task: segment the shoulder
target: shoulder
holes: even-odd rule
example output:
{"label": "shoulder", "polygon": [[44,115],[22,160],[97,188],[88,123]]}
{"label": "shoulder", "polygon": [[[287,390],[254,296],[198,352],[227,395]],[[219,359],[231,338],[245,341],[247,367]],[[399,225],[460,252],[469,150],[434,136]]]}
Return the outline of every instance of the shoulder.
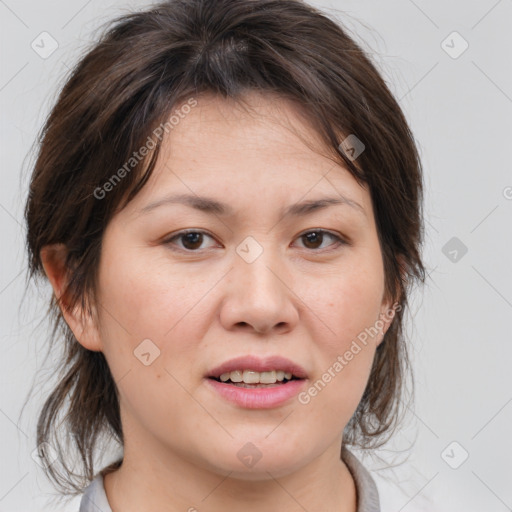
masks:
{"label": "shoulder", "polygon": [[111,508],[108,502],[105,491],[103,481],[103,476],[100,472],[90,483],[85,489],[80,502],[79,512],[112,512]]}
{"label": "shoulder", "polygon": [[342,445],[341,457],[352,474],[355,483],[357,494],[357,512],[381,512],[378,490],[375,482],[369,471],[363,465],[352,452],[349,451],[345,445]]}

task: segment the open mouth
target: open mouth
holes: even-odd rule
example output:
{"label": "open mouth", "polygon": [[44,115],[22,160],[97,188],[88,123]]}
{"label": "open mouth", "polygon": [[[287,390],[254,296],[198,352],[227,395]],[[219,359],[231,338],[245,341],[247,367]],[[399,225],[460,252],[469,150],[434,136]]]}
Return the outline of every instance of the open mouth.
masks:
{"label": "open mouth", "polygon": [[268,357],[264,360],[251,356],[235,358],[207,372],[205,378],[211,390],[223,399],[239,408],[246,409],[269,409],[284,406],[303,389],[308,377],[303,367],[287,359],[280,356]]}
{"label": "open mouth", "polygon": [[286,372],[281,370],[260,372],[249,370],[238,370],[234,371],[228,372],[222,374],[218,377],[210,376],[209,378],[218,382],[236,387],[249,388],[266,388],[277,387],[285,385],[289,382],[295,380],[303,380],[303,379],[294,375],[290,372]]}

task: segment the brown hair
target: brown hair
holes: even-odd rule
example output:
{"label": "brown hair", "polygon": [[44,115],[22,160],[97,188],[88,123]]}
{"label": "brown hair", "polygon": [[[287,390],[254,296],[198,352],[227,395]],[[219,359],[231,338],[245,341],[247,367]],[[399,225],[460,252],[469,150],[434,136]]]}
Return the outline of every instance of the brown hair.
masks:
{"label": "brown hair", "polygon": [[[297,104],[338,161],[344,164],[359,183],[369,187],[384,263],[386,292],[401,305],[376,352],[369,380],[358,408],[345,429],[344,443],[367,448],[380,446],[396,424],[408,365],[402,317],[411,285],[416,280],[424,282],[425,272],[419,251],[423,237],[422,195],[423,191],[421,163],[413,137],[399,105],[367,55],[341,25],[301,0],[169,0],[145,11],[127,14],[115,20],[73,69],[43,127],[25,211],[30,278],[45,276],[39,251],[48,244],[61,243],[67,248],[68,287],[64,294],[70,308],[79,303],[88,312],[95,295],[102,236],[111,217],[142,189],[154,168],[162,141],[99,200],[98,188],[104,185],[169,117],[174,107],[184,100],[207,92],[242,101],[243,93],[252,90],[276,94]],[[67,325],[54,294],[48,309],[53,322],[49,346],[54,346],[60,328],[64,338],[63,375],[41,409],[37,427],[37,440],[41,457],[49,459],[45,443],[52,445],[61,459],[47,467],[47,475],[66,493],[83,491],[84,482],[93,478],[98,439],[103,435],[122,446],[123,438],[117,389],[103,353],[84,349]],[[341,148],[339,134],[354,135],[366,146],[356,161]],[[62,445],[58,429],[62,424],[67,428],[64,435],[79,457],[79,470],[75,472]],[[64,418],[57,426],[59,413]],[[109,467],[118,467],[120,460]]]}

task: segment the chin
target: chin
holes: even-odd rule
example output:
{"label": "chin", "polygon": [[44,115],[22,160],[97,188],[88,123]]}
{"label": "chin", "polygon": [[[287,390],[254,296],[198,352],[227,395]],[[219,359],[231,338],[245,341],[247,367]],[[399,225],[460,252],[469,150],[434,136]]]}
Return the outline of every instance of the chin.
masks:
{"label": "chin", "polygon": [[294,473],[294,472],[302,466],[296,460],[289,464],[284,461],[275,461],[265,464],[260,460],[256,465],[251,468],[241,468],[240,465],[233,466],[227,471],[229,474],[229,478],[250,482],[261,482],[270,480],[273,478],[282,478]]}
{"label": "chin", "polygon": [[305,465],[307,462],[304,451],[290,448],[289,450],[280,450],[276,447],[271,449],[267,447],[260,450],[251,444],[247,443],[234,453],[233,452],[227,453],[220,460],[210,461],[216,465],[216,471],[224,475],[229,473],[230,478],[248,481],[264,481],[273,477],[277,478],[286,476],[293,473]]}

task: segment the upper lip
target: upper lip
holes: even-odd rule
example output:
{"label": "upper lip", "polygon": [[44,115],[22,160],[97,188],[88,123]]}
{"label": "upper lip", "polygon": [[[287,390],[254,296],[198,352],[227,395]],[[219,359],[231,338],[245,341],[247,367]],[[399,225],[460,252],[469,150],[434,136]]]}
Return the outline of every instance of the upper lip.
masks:
{"label": "upper lip", "polygon": [[259,372],[277,370],[281,370],[292,373],[296,378],[307,378],[307,373],[300,365],[286,358],[277,355],[263,358],[255,356],[243,356],[231,359],[215,367],[208,371],[207,377],[219,378],[222,374],[238,370],[251,370]]}

